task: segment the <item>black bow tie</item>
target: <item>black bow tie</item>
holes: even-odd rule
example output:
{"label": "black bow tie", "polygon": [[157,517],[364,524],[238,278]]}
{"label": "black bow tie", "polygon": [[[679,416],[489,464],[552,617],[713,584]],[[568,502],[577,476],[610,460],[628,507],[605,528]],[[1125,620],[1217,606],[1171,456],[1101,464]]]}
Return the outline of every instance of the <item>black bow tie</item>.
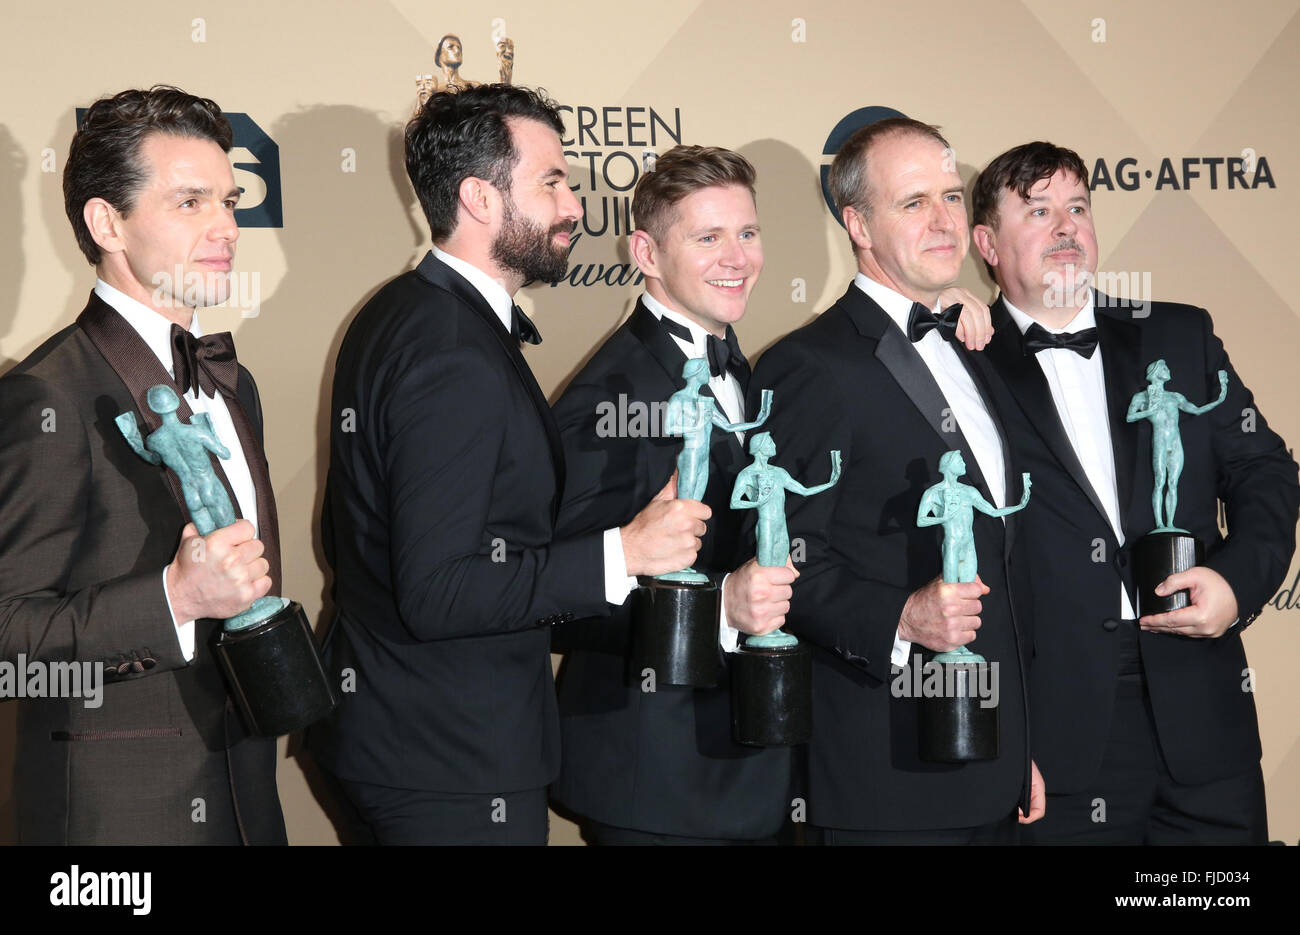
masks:
{"label": "black bow tie", "polygon": [[511,335],[520,341],[532,345],[539,345],[542,340],[540,333],[535,324],[526,315],[518,305],[514,305],[513,310]]}
{"label": "black bow tie", "polygon": [[955,332],[962,308],[960,302],[945,309],[937,317],[921,303],[917,302],[912,305],[909,315],[907,333],[909,340],[914,343],[919,341],[932,330],[936,329],[944,341],[955,341]]}
{"label": "black bow tie", "polygon": [[1093,355],[1098,344],[1097,327],[1088,328],[1074,333],[1053,334],[1034,322],[1025,332],[1023,338],[1023,347],[1025,355],[1031,355],[1043,350],[1058,349],[1069,349],[1089,360]]}
{"label": "black bow tie", "polygon": [[[706,338],[706,352],[711,376],[715,377],[727,372],[733,373],[743,386],[747,383],[751,372],[748,362],[740,348],[735,332],[731,326],[726,326],[725,337],[721,339],[709,333]],[[660,320],[666,330],[682,340],[693,344],[693,339],[690,329],[665,317]]]}
{"label": "black bow tie", "polygon": [[218,391],[225,397],[235,397],[238,368],[232,334],[226,332],[197,337],[173,322],[170,332],[173,362],[174,382],[181,395],[191,391],[196,397],[201,390],[206,396],[215,396]]}

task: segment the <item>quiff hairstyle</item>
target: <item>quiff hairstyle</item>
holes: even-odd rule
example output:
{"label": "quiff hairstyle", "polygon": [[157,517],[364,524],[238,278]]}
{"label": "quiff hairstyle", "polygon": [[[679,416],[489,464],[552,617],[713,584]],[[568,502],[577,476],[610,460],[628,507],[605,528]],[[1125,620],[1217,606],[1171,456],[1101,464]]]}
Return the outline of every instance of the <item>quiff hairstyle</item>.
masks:
{"label": "quiff hairstyle", "polygon": [[653,171],[643,174],[635,189],[632,205],[632,210],[637,228],[646,231],[654,241],[660,242],[676,220],[676,206],[689,195],[706,188],[722,186],[744,186],[755,199],[756,169],[744,156],[723,148],[679,144],[657,158]]}

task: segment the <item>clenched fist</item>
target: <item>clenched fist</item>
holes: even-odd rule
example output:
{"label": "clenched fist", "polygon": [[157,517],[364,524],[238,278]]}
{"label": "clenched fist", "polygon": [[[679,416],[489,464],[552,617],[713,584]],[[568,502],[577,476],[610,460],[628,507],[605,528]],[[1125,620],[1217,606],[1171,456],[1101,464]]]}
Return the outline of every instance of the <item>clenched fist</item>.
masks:
{"label": "clenched fist", "polygon": [[167,589],[177,624],[200,618],[228,618],[248,609],[254,601],[266,595],[272,586],[262,541],[253,537],[253,524],[244,518],[231,525],[214,531],[204,538],[199,535],[193,523],[186,524],[174,561],[166,569]]}
{"label": "clenched fist", "polygon": [[676,499],[676,472],[665,487],[628,525],[619,528],[628,576],[664,574],[688,568],[695,560],[707,527],[706,522],[711,515],[711,509],[701,501]]}

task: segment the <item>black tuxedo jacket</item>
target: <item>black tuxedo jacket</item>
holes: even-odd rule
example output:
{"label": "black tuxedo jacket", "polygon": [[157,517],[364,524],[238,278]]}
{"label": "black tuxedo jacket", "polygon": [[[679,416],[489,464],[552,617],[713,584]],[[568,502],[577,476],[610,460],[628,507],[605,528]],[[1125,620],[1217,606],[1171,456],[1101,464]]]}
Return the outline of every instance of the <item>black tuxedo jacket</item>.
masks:
{"label": "black tuxedo jacket", "polygon": [[[789,497],[788,527],[796,555],[800,539],[806,551],[795,586],[788,629],[814,646],[814,726],[809,751],[809,816],[816,825],[862,830],[913,830],[973,826],[1009,817],[1028,790],[1029,765],[1020,639],[1014,604],[1016,569],[1012,560],[1018,513],[1001,520],[975,512],[974,528],[979,574],[992,591],[982,599],[981,629],[971,648],[999,666],[1000,755],[996,760],[958,765],[925,764],[918,757],[917,702],[892,691],[891,653],[901,611],[909,595],[941,574],[940,528],[917,528],[916,515],[923,490],[939,481],[938,460],[947,449],[962,449],[969,472],[963,480],[990,497],[978,465],[929,370],[906,337],[879,306],[855,286],[816,320],[777,342],[760,360],[750,385],[751,402],[762,387],[775,391],[768,426],[778,451],[774,460],[804,484],[823,483],[830,469],[830,450],[842,451],[843,475],[837,486],[813,497]],[[1022,492],[1017,468],[1005,447],[1007,501],[1016,502]],[[987,378],[977,357],[957,348],[983,393]],[[913,666],[933,655],[913,644]],[[988,405],[996,426],[999,414]]]}
{"label": "black tuxedo jacket", "polygon": [[[789,802],[790,749],[746,747],[732,742],[729,681],[709,690],[658,685],[655,692],[643,692],[639,673],[627,671],[635,591],[611,619],[584,620],[558,626],[554,633],[555,648],[567,652],[559,688],[563,760],[555,797],[574,811],[608,825],[654,833],[716,838],[754,839],[777,833]],[[668,481],[682,445],[680,437],[662,434],[663,403],[686,384],[681,375],[686,356],[652,313],[641,304],[573,379],[554,407],[569,471],[559,523],[560,535],[581,534],[627,524]],[[728,508],[735,475],[748,460],[735,433],[715,429],[710,450],[710,476],[704,499],[713,511],[695,567],[720,579],[753,552],[740,535],[744,515]]]}
{"label": "black tuxedo jacket", "polygon": [[[209,643],[221,624],[215,620],[196,620],[196,656],[186,665],[164,595],[163,569],[172,561],[187,517],[163,468],[150,465],[133,452],[113,421],[120,412],[134,411],[145,435],[159,422],[151,410],[142,409],[115,364],[130,358],[143,386],[172,382],[154,354],[114,310],[93,294],[77,322],[52,337],[0,379],[0,658],[12,665],[21,653],[28,661],[102,664],[105,683],[100,707],[88,708],[80,697],[20,701],[16,786],[19,834],[22,843],[286,843],[276,786],[275,739],[247,738],[230,702]],[[236,393],[261,442],[261,408],[251,376],[240,366]],[[248,461],[264,454],[246,450]]]}
{"label": "black tuxedo jacket", "polygon": [[344,686],[340,708],[310,732],[309,745],[327,768],[345,778],[395,788],[460,793],[499,793],[541,788],[555,778],[559,767],[558,728],[549,652],[551,624],[573,616],[605,613],[601,533],[557,541],[554,524],[564,478],[563,455],[549,408],[518,348],[486,301],[464,278],[429,253],[417,268],[387,283],[357,315],[343,341],[334,378],[329,478],[322,519],[326,553],[333,570],[337,617],[326,638],[325,661]]}
{"label": "black tuxedo jacket", "polygon": [[[1033,501],[1022,517],[1032,582],[1034,659],[1030,691],[1035,756],[1050,793],[1085,791],[1098,772],[1110,730],[1121,646],[1136,624],[1121,622],[1121,581],[1136,607],[1131,549],[1153,526],[1150,422],[1126,423],[1129,401],[1147,386],[1145,367],[1163,357],[1173,375],[1167,386],[1198,406],[1219,397],[1219,369],[1230,374],[1226,401],[1204,415],[1180,418],[1185,464],[1179,485],[1175,524],[1193,533],[1208,548],[1205,564],[1225,576],[1237,598],[1241,622],[1217,640],[1140,632],[1140,651],[1161,749],[1173,777],[1181,783],[1200,783],[1240,773],[1259,762],[1260,745],[1240,634],[1279,587],[1293,552],[1298,502],[1297,469],[1281,438],[1270,429],[1234,370],[1205,310],[1167,302],[1134,307],[1098,293],[1096,318],[1125,547],[1121,548],[1060,421],[1048,384],[1035,357],[1022,352],[1021,333],[1000,298],[993,308],[996,335],[984,354],[1002,378],[997,384],[1016,455],[1033,478]],[[1225,540],[1217,525],[1218,500],[1224,503],[1230,535]]]}

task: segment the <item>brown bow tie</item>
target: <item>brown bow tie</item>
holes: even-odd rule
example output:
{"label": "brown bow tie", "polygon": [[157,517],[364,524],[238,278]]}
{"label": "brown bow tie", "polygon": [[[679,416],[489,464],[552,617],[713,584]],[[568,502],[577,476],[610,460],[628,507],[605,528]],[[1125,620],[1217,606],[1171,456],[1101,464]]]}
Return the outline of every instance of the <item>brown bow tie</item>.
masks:
{"label": "brown bow tie", "polygon": [[215,396],[218,391],[226,398],[235,397],[238,369],[237,361],[232,335],[227,332],[197,337],[173,322],[171,330],[174,381],[180,393],[192,392],[196,397],[201,389],[206,396]]}

